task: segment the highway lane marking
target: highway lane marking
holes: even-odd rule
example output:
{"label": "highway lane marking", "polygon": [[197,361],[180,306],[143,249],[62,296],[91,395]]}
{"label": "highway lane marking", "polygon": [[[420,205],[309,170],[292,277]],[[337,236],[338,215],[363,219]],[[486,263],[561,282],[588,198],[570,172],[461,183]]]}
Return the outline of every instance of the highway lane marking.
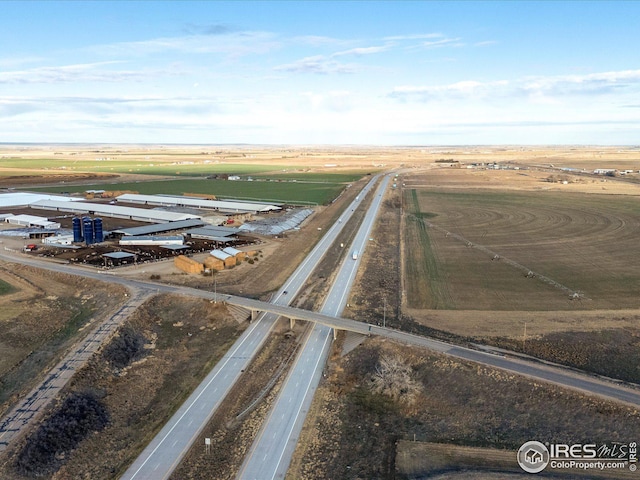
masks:
{"label": "highway lane marking", "polygon": [[[303,266],[307,264],[312,259],[315,254],[320,252],[325,242],[330,244],[334,242],[336,237],[332,232],[338,228],[338,224],[334,224],[328,231],[325,235],[321,241],[317,246],[307,257],[303,263],[296,271],[297,273],[294,272],[294,275],[298,275],[302,272]],[[202,391],[194,401],[187,409],[180,418],[173,426],[167,434],[160,442],[141,466],[134,474],[131,478],[133,479],[148,460],[151,455],[155,454],[155,452],[177,425],[177,423],[181,421],[184,416],[193,405],[193,404],[202,394],[217,375],[217,373],[207,384]],[[251,329],[245,338],[238,347],[234,351],[232,355],[233,356],[237,353],[240,347],[249,337],[254,331],[256,326],[267,316],[266,312],[260,316],[259,321],[255,322],[253,330]],[[313,260],[317,263],[326,253],[326,249],[317,260]],[[275,302],[283,295],[278,295],[275,300],[271,303],[275,304]],[[220,368],[219,372],[224,368],[229,360],[227,360],[224,365]],[[340,223],[342,229],[344,227],[345,223]],[[287,285],[292,285],[290,284],[294,282],[293,281],[287,282]],[[370,183],[376,181],[375,179],[372,179]],[[293,298],[292,294],[289,298]],[[329,234],[331,233],[332,237]]]}
{"label": "highway lane marking", "polygon": [[[285,438],[288,439],[290,438],[303,406],[304,400],[299,405],[298,410],[293,420],[290,424],[291,425],[288,433]],[[286,448],[282,449],[282,450],[275,469],[271,477],[273,479],[277,473],[279,467],[285,452]],[[328,328],[328,332],[326,332],[322,350],[326,349],[326,343],[331,337],[331,330],[332,329]],[[312,374],[306,389],[302,398],[304,399],[307,397],[313,378]],[[323,355],[320,355],[317,357],[316,368],[321,359]],[[323,332],[319,332],[320,335]]]}
{"label": "highway lane marking", "polygon": [[[285,438],[289,440],[297,422],[304,403],[312,384],[314,375],[317,370],[319,362],[324,355],[320,354],[317,358],[314,368],[311,370],[314,372],[308,380],[307,387],[300,403],[295,417],[290,424],[289,432]],[[364,221],[361,228],[366,225],[363,237],[360,241],[363,247],[371,229],[372,222],[370,219],[367,225]],[[282,449],[273,473],[271,477],[273,479],[277,473],[286,449],[286,447]],[[332,329],[328,326],[328,331],[324,333],[324,341],[321,350],[323,353],[326,348],[327,342],[330,338]],[[359,259],[351,268],[348,277],[348,283],[352,283],[354,275],[354,269],[360,264]],[[339,305],[342,305],[347,289],[345,288],[339,303]],[[306,349],[308,343],[306,341],[305,344],[299,355],[301,357]],[[384,181],[380,184],[379,189],[387,188]],[[323,333],[323,332],[318,331],[318,335],[316,335],[316,342]],[[336,285],[337,281],[328,296],[332,298],[332,293]],[[377,205],[373,211],[376,212],[381,202],[377,202]],[[305,370],[301,370],[300,376],[304,374]],[[321,312],[326,313],[323,305]],[[330,310],[334,309],[332,301]],[[293,373],[297,365],[294,365],[292,372]],[[297,382],[296,387],[297,388],[300,382]],[[372,212],[372,208],[371,206],[369,212]],[[307,362],[312,359],[307,358]],[[314,348],[310,349],[313,353]],[[276,406],[279,403],[277,399]],[[344,265],[344,259],[343,261],[343,267]],[[258,439],[256,443],[260,440]]]}
{"label": "highway lane marking", "polygon": [[[181,416],[175,421],[173,425],[165,435],[159,442],[157,446],[149,453],[147,457],[137,470],[133,474],[130,478],[131,479],[136,477],[150,459],[157,451],[164,442],[171,434],[176,427],[194,406],[210,385],[227,365],[231,358],[228,358],[216,373],[211,378],[192,402],[185,410]],[[244,332],[248,332],[245,337],[235,349],[233,350],[232,355],[233,356],[238,352],[249,337],[262,323],[262,319],[256,322],[248,329]]]}

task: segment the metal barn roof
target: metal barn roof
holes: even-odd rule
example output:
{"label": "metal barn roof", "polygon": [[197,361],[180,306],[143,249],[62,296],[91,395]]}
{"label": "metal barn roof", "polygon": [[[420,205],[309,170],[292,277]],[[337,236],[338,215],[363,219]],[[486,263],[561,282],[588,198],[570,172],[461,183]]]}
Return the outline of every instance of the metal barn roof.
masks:
{"label": "metal barn roof", "polygon": [[5,221],[9,223],[14,224],[28,226],[36,226],[44,228],[56,229],[60,228],[60,223],[50,221],[45,217],[34,216],[32,215],[21,214],[19,215],[14,215],[6,217]]}
{"label": "metal barn roof", "polygon": [[189,246],[185,245],[174,245],[171,244],[167,245],[159,245],[159,248],[163,248],[165,249],[177,251],[178,250],[185,250],[189,248]]}
{"label": "metal barn roof", "polygon": [[131,253],[123,252],[112,252],[108,253],[102,254],[103,257],[106,257],[116,259],[121,259],[135,257],[136,255]]}
{"label": "metal barn roof", "polygon": [[245,223],[238,228],[242,231],[251,232],[266,235],[277,235],[285,231],[291,230],[300,224],[309,216],[314,212],[310,209],[304,209],[302,210],[294,210],[276,218],[267,218],[246,223]]}
{"label": "metal barn roof", "polygon": [[184,240],[182,236],[179,235],[175,236],[130,236],[124,237],[119,241],[120,245],[145,245],[178,244],[182,245]]}
{"label": "metal barn roof", "polygon": [[80,214],[98,214],[109,217],[118,218],[123,218],[151,223],[156,222],[167,222],[184,220],[189,219],[199,219],[200,217],[196,215],[155,210],[117,206],[116,205],[81,202],[66,202],[46,200],[42,200],[30,205],[33,208],[47,210],[52,210],[68,212]]}
{"label": "metal barn roof", "polygon": [[114,230],[113,233],[124,234],[122,235],[129,236],[150,235],[156,233],[160,233],[169,231],[178,230],[206,225],[206,223],[198,219],[186,219],[188,220],[172,221],[166,223],[136,227]]}
{"label": "metal barn roof", "polygon": [[181,196],[129,194],[124,194],[117,197],[118,201],[125,202],[167,206],[186,206],[200,208],[206,208],[238,213],[245,212],[250,212],[254,213],[281,210],[280,206],[271,204],[257,203],[238,201],[216,200],[209,200],[198,198]]}
{"label": "metal barn roof", "polygon": [[210,255],[214,257],[223,261],[224,261],[229,258],[234,257],[220,250],[211,250]]}
{"label": "metal barn roof", "polygon": [[12,192],[10,193],[4,193],[0,194],[0,207],[6,207],[27,206],[41,200],[52,200],[68,202],[72,202],[81,201],[81,198],[74,198],[62,196],[46,194],[40,194],[24,192]]}
{"label": "metal barn roof", "polygon": [[239,229],[230,227],[223,227],[207,226],[205,227],[197,228],[185,231],[185,233],[195,238],[205,238],[207,239],[213,237],[230,237],[235,235],[239,233]]}

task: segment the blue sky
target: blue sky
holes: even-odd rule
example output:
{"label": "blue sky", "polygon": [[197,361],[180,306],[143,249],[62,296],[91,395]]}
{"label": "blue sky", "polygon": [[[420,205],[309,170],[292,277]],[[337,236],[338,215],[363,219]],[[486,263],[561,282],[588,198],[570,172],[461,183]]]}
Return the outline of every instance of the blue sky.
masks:
{"label": "blue sky", "polygon": [[225,2],[148,1],[84,2],[0,2],[0,142],[195,143],[426,145],[503,144],[640,144],[640,2],[592,1],[500,2],[496,1],[320,2],[287,1]]}

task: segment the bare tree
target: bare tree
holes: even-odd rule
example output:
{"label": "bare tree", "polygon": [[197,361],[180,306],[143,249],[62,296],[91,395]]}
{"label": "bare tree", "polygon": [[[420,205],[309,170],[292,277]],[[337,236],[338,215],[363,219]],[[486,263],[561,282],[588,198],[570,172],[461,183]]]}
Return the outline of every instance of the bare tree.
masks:
{"label": "bare tree", "polygon": [[411,367],[407,365],[399,358],[384,355],[380,360],[379,363],[371,377],[371,388],[373,392],[385,395],[405,405],[411,405],[416,399],[421,390],[420,384],[413,379],[412,371]]}

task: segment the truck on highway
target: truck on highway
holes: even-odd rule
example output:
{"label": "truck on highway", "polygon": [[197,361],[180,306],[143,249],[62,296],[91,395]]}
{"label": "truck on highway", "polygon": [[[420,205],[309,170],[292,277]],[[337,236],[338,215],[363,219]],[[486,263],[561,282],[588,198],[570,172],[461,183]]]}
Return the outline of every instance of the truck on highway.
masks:
{"label": "truck on highway", "polygon": [[352,258],[353,260],[357,260],[358,256],[358,251],[356,250],[354,250],[352,254]]}

